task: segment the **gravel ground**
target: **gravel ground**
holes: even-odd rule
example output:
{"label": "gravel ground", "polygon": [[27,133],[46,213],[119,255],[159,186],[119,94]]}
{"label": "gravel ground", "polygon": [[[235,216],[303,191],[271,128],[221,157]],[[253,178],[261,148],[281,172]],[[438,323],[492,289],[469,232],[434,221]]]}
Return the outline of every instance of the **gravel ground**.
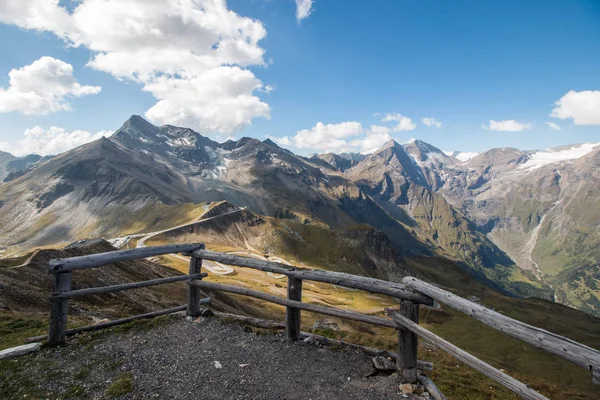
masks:
{"label": "gravel ground", "polygon": [[0,369],[0,398],[115,398],[140,399],[144,398],[173,399],[402,399],[395,376],[369,376],[373,371],[371,359],[360,352],[349,349],[320,348],[303,342],[289,343],[282,334],[256,334],[239,325],[223,323],[213,317],[196,322],[174,316],[167,322],[146,330],[134,329],[110,332],[79,338],[73,343],[61,348],[46,348],[35,354],[11,361]]}

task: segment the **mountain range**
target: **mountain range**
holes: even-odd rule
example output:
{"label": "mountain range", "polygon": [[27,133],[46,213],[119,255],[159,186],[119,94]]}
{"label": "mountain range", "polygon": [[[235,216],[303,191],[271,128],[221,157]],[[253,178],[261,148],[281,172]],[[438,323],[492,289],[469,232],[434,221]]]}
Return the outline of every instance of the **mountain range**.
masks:
{"label": "mountain range", "polygon": [[110,237],[146,231],[187,215],[197,202],[225,200],[261,214],[297,221],[335,231],[353,226],[369,225],[384,233],[402,257],[444,257],[454,262],[483,283],[509,294],[552,299],[600,316],[600,254],[597,250],[600,239],[599,179],[600,147],[596,144],[571,145],[544,151],[522,151],[511,148],[494,149],[480,154],[447,153],[418,139],[402,145],[392,140],[371,154],[322,154],[302,158],[272,141],[248,138],[218,143],[190,129],[171,126],[155,126],[138,116],[132,116],[111,138],[104,138],[48,159],[33,155],[21,159],[0,152],[0,236],[0,246],[37,247],[85,237]]}

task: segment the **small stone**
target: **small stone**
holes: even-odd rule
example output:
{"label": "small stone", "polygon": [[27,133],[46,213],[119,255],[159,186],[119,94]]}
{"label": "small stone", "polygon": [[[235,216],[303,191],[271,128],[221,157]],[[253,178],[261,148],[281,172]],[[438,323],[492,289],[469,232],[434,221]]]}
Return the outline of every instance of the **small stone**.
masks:
{"label": "small stone", "polygon": [[317,320],[313,325],[312,329],[315,330],[328,330],[336,331],[340,330],[338,324],[331,320],[325,319],[327,320]]}
{"label": "small stone", "polygon": [[216,369],[221,369],[223,368],[222,365],[219,361],[214,361],[214,365]]}
{"label": "small stone", "polygon": [[418,394],[423,394],[425,391],[424,387],[422,385],[418,384],[414,384],[413,387],[413,393]]}
{"label": "small stone", "polygon": [[372,362],[374,367],[378,370],[387,371],[395,371],[396,369],[396,363],[392,361],[387,358],[381,356],[377,356],[372,358]]}
{"label": "small stone", "polygon": [[399,388],[402,392],[404,394],[412,394],[413,392],[413,385],[408,383],[407,384],[403,384],[399,386]]}
{"label": "small stone", "polygon": [[41,348],[41,343],[33,343],[20,346],[7,349],[0,351],[0,359],[5,359],[18,357],[38,350]]}
{"label": "small stone", "polygon": [[303,340],[304,343],[312,345],[317,345],[318,343],[318,341],[313,337],[315,336],[309,336]]}

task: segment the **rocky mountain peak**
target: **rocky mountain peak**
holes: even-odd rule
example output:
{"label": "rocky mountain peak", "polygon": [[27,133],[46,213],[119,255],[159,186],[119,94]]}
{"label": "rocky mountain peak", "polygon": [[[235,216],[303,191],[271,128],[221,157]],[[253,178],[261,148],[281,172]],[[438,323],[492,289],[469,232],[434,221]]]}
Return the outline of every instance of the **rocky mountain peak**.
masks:
{"label": "rocky mountain peak", "polygon": [[354,166],[358,163],[366,158],[368,156],[362,154],[354,153],[343,153],[339,154],[331,153],[324,153],[322,154],[317,154],[312,156],[312,160],[319,160],[325,162],[329,166],[342,172]]}
{"label": "rocky mountain peak", "polygon": [[267,139],[263,141],[263,143],[269,145],[269,146],[273,146],[279,148],[280,146],[275,143],[275,142],[270,139]]}
{"label": "rocky mountain peak", "polygon": [[416,161],[421,162],[434,159],[434,160],[441,161],[450,162],[451,158],[438,148],[423,141],[419,140],[414,140],[404,145],[405,150],[414,157]]}
{"label": "rocky mountain peak", "polygon": [[141,133],[155,133],[158,128],[146,120],[142,117],[138,115],[132,115],[123,125],[119,131],[124,130],[128,130],[135,131]]}
{"label": "rocky mountain peak", "polygon": [[394,140],[390,140],[383,145],[377,150],[376,149],[375,153],[388,149],[392,149],[399,146],[401,147],[401,145]]}

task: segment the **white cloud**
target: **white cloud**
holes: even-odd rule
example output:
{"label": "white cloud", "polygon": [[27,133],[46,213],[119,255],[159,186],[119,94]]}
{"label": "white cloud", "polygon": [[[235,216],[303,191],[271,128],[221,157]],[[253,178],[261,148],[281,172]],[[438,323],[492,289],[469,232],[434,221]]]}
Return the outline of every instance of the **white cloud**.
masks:
{"label": "white cloud", "polygon": [[381,135],[384,134],[388,134],[392,131],[391,130],[390,128],[386,126],[376,125],[371,125],[371,126],[369,129],[369,133],[372,134],[377,134]]}
{"label": "white cloud", "polygon": [[369,154],[372,153],[383,146],[386,143],[393,139],[389,133],[390,129],[384,126],[380,126],[372,125],[367,133],[367,136],[360,139],[353,140],[350,143],[353,148],[358,148],[358,151],[365,154]]}
{"label": "white cloud", "polygon": [[48,129],[45,129],[39,126],[34,127],[26,130],[22,139],[13,144],[5,143],[0,143],[0,150],[6,151],[18,156],[29,154],[50,155],[56,155],[103,137],[108,137],[114,133],[111,131],[103,131],[92,133],[86,131],[78,130],[66,133],[65,129],[53,126]]}
{"label": "white cloud", "polygon": [[296,18],[298,22],[308,17],[312,12],[312,8],[313,0],[295,0],[296,6]]}
{"label": "white cloud", "polygon": [[528,123],[521,123],[514,120],[506,120],[500,121],[490,120],[489,125],[481,124],[482,128],[486,130],[499,131],[506,131],[515,132],[520,131],[532,129],[532,125]]}
{"label": "white cloud", "polygon": [[429,127],[433,127],[440,128],[443,126],[442,122],[438,121],[434,118],[430,118],[424,117],[422,119],[423,124]]}
{"label": "white cloud", "polygon": [[348,151],[349,147],[346,139],[350,137],[359,135],[365,133],[361,123],[352,121],[350,122],[344,122],[336,124],[324,124],[320,122],[310,129],[305,129],[297,132],[293,139],[295,147],[301,149],[313,149],[327,151]]}
{"label": "white cloud", "polygon": [[17,111],[27,115],[37,115],[71,109],[69,98],[100,93],[101,88],[96,86],[83,86],[73,76],[73,69],[72,65],[51,57],[42,57],[31,64],[18,69],[12,69],[9,73],[9,88],[0,88],[0,113]]}
{"label": "white cloud", "polygon": [[551,130],[557,130],[555,131],[561,130],[561,127],[557,124],[553,122],[546,122],[546,123]]}
{"label": "white cloud", "polygon": [[190,127],[205,132],[230,133],[249,125],[254,117],[270,117],[270,107],[254,94],[261,90],[269,91],[246,67],[253,66],[265,66],[264,51],[257,43],[267,35],[261,21],[243,17],[228,9],[225,0],[80,0],[72,12],[61,6],[58,0],[3,0],[0,4],[0,20],[27,29],[52,32],[73,46],[85,46],[93,53],[88,66],[111,74],[116,77],[141,83],[144,90],[153,94],[159,102],[147,111],[146,116],[154,123],[186,123]]}
{"label": "white cloud", "polygon": [[0,3],[0,22],[17,25],[22,28],[39,31],[50,31],[65,40],[69,40],[68,38],[74,30],[71,18],[66,10],[59,6],[59,0],[2,0]]}
{"label": "white cloud", "polygon": [[281,146],[292,146],[293,144],[289,137],[288,136],[282,137],[275,137],[267,135],[266,137],[269,139],[270,139],[276,143]]}
{"label": "white cloud", "polygon": [[221,66],[196,76],[185,79],[170,77],[157,77],[143,88],[161,100],[146,112],[146,117],[156,124],[167,124],[192,127],[202,132],[219,132],[226,133],[233,132],[250,123],[251,119],[257,116],[269,117],[269,106],[251,93],[255,90],[261,88],[262,84],[250,71],[237,67]]}
{"label": "white cloud", "polygon": [[352,121],[335,124],[324,124],[320,122],[310,129],[299,130],[294,137],[270,138],[280,145],[291,146],[301,149],[309,149],[321,152],[356,152],[369,153],[375,151],[387,142],[393,139],[389,132],[393,131],[388,127],[379,125],[371,125],[368,129],[358,122]]}
{"label": "white cloud", "polygon": [[393,131],[411,131],[416,128],[416,124],[413,123],[411,119],[398,113],[387,113],[381,121],[384,122],[397,121],[398,123],[393,129]]}
{"label": "white cloud", "polygon": [[600,90],[592,90],[577,92],[571,90],[555,103],[556,107],[552,111],[550,115],[553,118],[566,119],[572,118],[576,125],[600,125]]}

